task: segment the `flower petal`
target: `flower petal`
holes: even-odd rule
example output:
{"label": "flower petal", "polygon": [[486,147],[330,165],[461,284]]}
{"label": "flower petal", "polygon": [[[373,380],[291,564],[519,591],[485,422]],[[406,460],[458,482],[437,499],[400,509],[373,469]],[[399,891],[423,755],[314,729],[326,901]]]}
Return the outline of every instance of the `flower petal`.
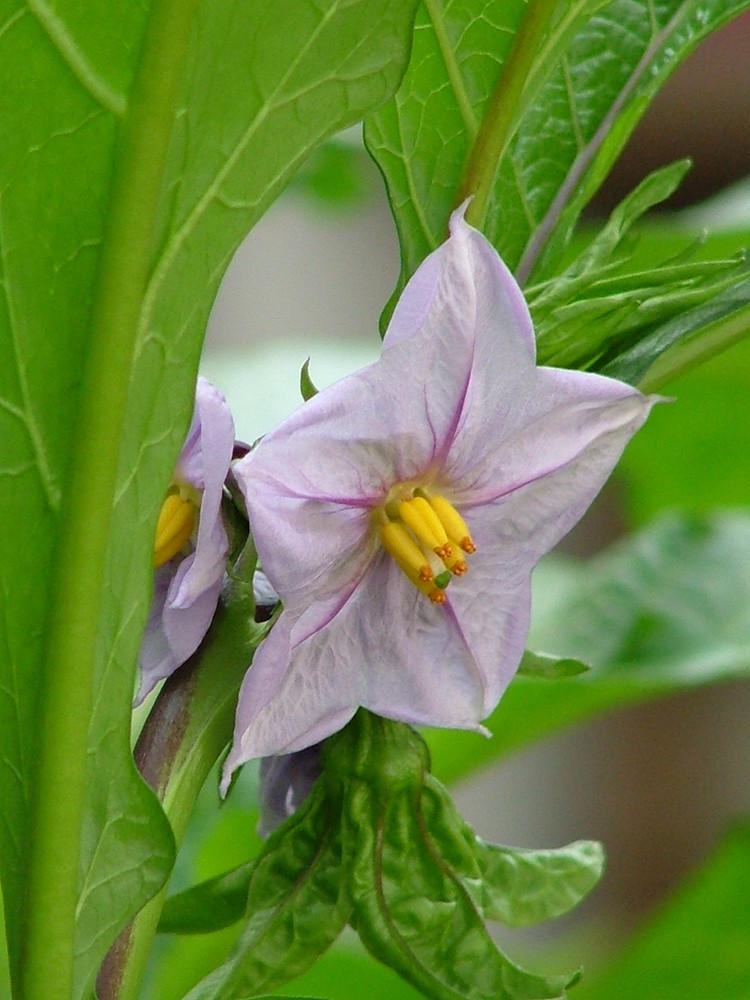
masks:
{"label": "flower petal", "polygon": [[424,263],[404,291],[387,334],[380,360],[317,394],[296,411],[235,466],[235,474],[243,490],[263,567],[287,606],[308,604],[324,591],[331,594],[361,572],[364,549],[371,559],[369,511],[383,502],[394,484],[429,479],[445,460],[465,409],[465,398],[474,367],[475,340],[489,329],[494,346],[495,364],[508,373],[506,382],[533,374],[533,335],[527,309],[516,284],[487,241],[456,213],[452,221],[453,237]]}
{"label": "flower petal", "polygon": [[362,581],[339,607],[319,601],[297,617],[285,610],[257,652],[240,691],[233,744],[224,773],[225,788],[234,769],[252,758],[293,752],[320,741],[345,725],[360,705],[386,717],[417,724],[477,729],[485,711],[487,675],[466,643],[454,615],[428,601],[409,582],[385,554],[381,553]]}
{"label": "flower petal", "polygon": [[140,704],[160,680],[169,675],[173,669],[173,655],[162,624],[162,615],[170,584],[175,571],[174,560],[156,570],[154,576],[154,590],[146,627],[139,654],[140,682],[134,703],[135,707]]}
{"label": "flower petal", "polygon": [[321,772],[320,744],[316,744],[301,751],[292,754],[263,758],[260,767],[260,790],[258,795],[260,814],[257,833],[265,839],[291,815],[296,811],[308,796]]}
{"label": "flower petal", "polygon": [[172,600],[172,607],[189,607],[207,591],[214,592],[223,577],[228,541],[221,517],[220,508],[224,483],[232,457],[235,429],[230,410],[222,394],[204,378],[198,378],[195,413],[188,439],[178,462],[177,474],[202,492],[195,552],[187,570],[182,573],[180,586]]}
{"label": "flower petal", "polygon": [[156,571],[151,609],[139,656],[140,684],[134,705],[139,705],[157,684],[168,677],[196,651],[209,628],[214,615],[223,584],[223,573],[188,606],[176,605],[174,598],[190,568],[192,555],[183,560],[174,559]]}
{"label": "flower petal", "polygon": [[645,421],[656,398],[645,396],[623,383],[597,375],[540,367],[527,382],[527,391],[518,399],[517,410],[505,424],[490,415],[491,425],[497,428],[495,435],[459,433],[441,474],[450,487],[451,497],[455,503],[471,508],[490,503],[530,482],[543,479],[591,449],[590,461],[583,466],[593,478],[590,485],[581,475],[579,482],[581,500],[570,522],[570,527],[579,518],[610,474],[628,441]]}

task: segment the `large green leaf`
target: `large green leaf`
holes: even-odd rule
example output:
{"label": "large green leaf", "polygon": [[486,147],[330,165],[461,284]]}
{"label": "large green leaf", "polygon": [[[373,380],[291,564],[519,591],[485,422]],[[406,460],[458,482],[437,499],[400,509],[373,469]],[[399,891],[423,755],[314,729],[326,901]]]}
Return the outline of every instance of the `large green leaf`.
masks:
{"label": "large green leaf", "polygon": [[500,5],[490,0],[423,0],[418,10],[411,61],[396,98],[365,122],[366,145],[383,173],[401,241],[402,270],[397,291],[401,289],[424,257],[445,239],[448,215],[455,205],[464,168],[487,129],[489,113],[499,114],[492,106],[492,93],[510,65],[504,101],[506,140],[510,137],[510,128],[536,92],[577,24],[605,0],[576,0],[572,2],[513,0]]}
{"label": "large green leaf", "polygon": [[750,894],[750,828],[745,824],[732,830],[714,855],[647,922],[624,952],[601,973],[583,982],[580,991],[581,1000],[725,1000],[746,1000],[750,981],[750,910],[747,905]]}
{"label": "large green leaf", "polygon": [[[645,108],[665,79],[701,39],[749,5],[745,0],[621,0],[604,4],[545,4],[516,2],[500,5],[482,0],[424,0],[419,12],[411,63],[395,99],[367,120],[367,145],[384,175],[401,240],[403,262],[400,289],[422,259],[444,239],[449,212],[466,194],[480,191],[470,219],[484,231],[522,282],[552,274],[574,223],[604,177]],[[515,80],[519,66],[525,67],[521,85]]]}
{"label": "large green leaf", "polygon": [[[191,411],[194,379],[206,317],[223,271],[238,243],[309,151],[321,140],[387,99],[398,84],[408,49],[414,4],[400,0],[338,0],[242,3],[226,0],[204,7],[160,2],[153,7],[124,2],[84,12],[76,3],[6,3],[0,40],[0,248],[3,268],[0,355],[0,467],[2,473],[0,546],[4,635],[0,696],[3,820],[0,843],[12,965],[18,971],[26,858],[29,843],[28,806],[35,773],[49,776],[43,797],[55,808],[53,766],[58,770],[59,795],[75,802],[80,780],[66,788],[66,763],[85,758],[65,739],[56,744],[50,721],[89,741],[86,813],[83,824],[76,994],[84,994],[114,932],[162,883],[170,864],[171,836],[160,812],[133,769],[128,742],[133,669],[147,608],[154,520]],[[183,83],[167,46],[151,45],[157,70],[141,67],[137,94],[129,93],[145,26],[168,19],[166,39],[189,37]],[[67,674],[55,673],[57,688],[39,680],[44,651],[45,623],[54,609],[55,636],[65,635]],[[50,588],[59,540],[71,552],[87,531],[97,540],[96,559],[80,560],[86,572],[71,572],[68,559]],[[97,624],[65,633],[65,616],[76,622],[86,588]],[[91,656],[79,656],[70,644],[79,633],[90,646],[98,633],[94,687],[90,690]],[[97,408],[82,394],[81,369],[104,398]],[[106,355],[115,342],[110,317],[118,318],[120,354]],[[160,98],[177,84],[176,115]],[[67,843],[56,860],[78,870]],[[119,391],[109,396],[99,374],[111,375]],[[97,503],[85,504],[87,482],[97,486]],[[34,740],[44,718],[42,754]],[[74,694],[80,697],[76,714],[65,703]],[[149,202],[145,174],[159,196]],[[112,543],[104,557],[110,510]],[[70,806],[73,835],[78,807]]]}
{"label": "large green leaf", "polygon": [[553,561],[538,568],[535,608],[530,641],[535,646],[565,657],[586,658],[593,668],[580,676],[551,681],[517,677],[487,722],[494,735],[489,741],[473,735],[431,731],[429,740],[436,774],[444,780],[454,779],[502,755],[584,719],[619,706],[750,674],[750,514],[739,511],[692,517],[666,517],[586,564]]}

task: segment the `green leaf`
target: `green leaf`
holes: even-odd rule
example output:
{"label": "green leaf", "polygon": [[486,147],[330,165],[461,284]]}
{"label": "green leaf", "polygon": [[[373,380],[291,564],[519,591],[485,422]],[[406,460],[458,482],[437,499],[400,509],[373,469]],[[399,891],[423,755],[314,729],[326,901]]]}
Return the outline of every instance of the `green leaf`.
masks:
{"label": "green leaf", "polygon": [[732,830],[714,855],[664,904],[635,936],[631,944],[601,973],[586,981],[577,994],[583,1000],[703,1000],[746,1000],[750,978],[750,914],[747,903],[750,892],[750,828],[745,823]]}
{"label": "green leaf", "polygon": [[639,385],[645,391],[652,391],[670,383],[675,376],[719,353],[750,334],[750,282],[745,273],[724,289],[719,288],[712,298],[659,323],[635,344],[602,365],[602,373]]}
{"label": "green leaf", "polygon": [[593,841],[579,841],[558,849],[546,850],[520,850],[478,842],[477,858],[482,878],[476,887],[468,886],[485,919],[497,921],[513,927],[529,926],[563,915],[576,906],[598,883],[604,871],[605,857],[602,845]]}
{"label": "green leaf", "polygon": [[301,974],[335,939],[346,924],[352,909],[342,871],[340,832],[340,800],[325,782],[318,782],[306,802],[271,838],[255,863],[247,898],[248,921],[227,961],[193,989],[185,1000],[233,1000],[256,995],[259,990],[272,989]]}
{"label": "green leaf", "polygon": [[570,978],[533,976],[513,964],[498,950],[486,930],[465,882],[480,879],[473,833],[458,816],[445,789],[427,772],[426,749],[417,734],[402,724],[389,722],[360,711],[346,729],[327,742],[324,752],[325,766],[344,780],[343,848],[350,881],[355,925],[363,943],[374,956],[390,966],[425,995],[436,999],[523,1000],[564,997]]}
{"label": "green leaf", "polygon": [[485,0],[430,0],[420,6],[411,61],[396,98],[366,121],[366,142],[385,178],[401,242],[403,263],[398,292],[425,256],[444,240],[449,213],[468,193],[479,192],[468,218],[485,233],[523,284],[532,273],[537,280],[553,275],[580,212],[597,189],[655,92],[702,38],[748,6],[747,0],[618,0],[606,4],[513,2],[498,6]]}
{"label": "green leaf", "polygon": [[[79,5],[66,1],[54,5],[14,6],[0,36],[0,150],[2,297],[0,345],[0,568],[5,640],[0,665],[0,787],[5,821],[0,830],[0,857],[14,977],[18,980],[24,900],[33,910],[26,969],[46,998],[66,992],[67,963],[77,954],[75,996],[84,995],[115,932],[164,881],[172,860],[171,832],[133,767],[128,746],[134,663],[148,606],[154,524],[189,419],[201,338],[216,288],[235,247],[312,148],[391,96],[406,61],[414,4],[400,0],[335,0],[245,4],[221,0],[195,19],[191,3]],[[159,22],[165,28],[161,41],[151,43],[134,94],[131,89],[144,31]],[[35,788],[45,813],[31,832],[28,803]],[[75,948],[66,940],[76,907],[80,923]],[[53,586],[58,551],[66,553]],[[31,855],[32,891],[25,881]],[[60,951],[49,952],[48,932]]]}
{"label": "green leaf", "polygon": [[[500,5],[487,0],[424,0],[418,10],[410,65],[395,99],[365,121],[365,144],[383,173],[401,242],[402,268],[396,295],[425,256],[445,239],[449,213],[460,199],[459,186],[466,165],[482,139],[482,124],[491,110],[499,118],[505,141],[520,114],[539,88],[576,24],[589,12],[603,3],[589,0],[562,3],[533,0],[511,0]],[[502,90],[502,108],[493,109],[493,92]]]}
{"label": "green leaf", "polygon": [[586,656],[593,668],[584,675],[551,683],[532,678],[516,678],[486,723],[495,735],[489,741],[467,733],[429,732],[429,743],[436,773],[442,780],[451,781],[511,751],[575,723],[617,707],[750,674],[750,515],[741,511],[691,517],[666,516],[586,564],[553,560],[536,568],[535,608],[530,641],[561,656]]}
{"label": "green leaf", "polygon": [[159,933],[184,934],[209,933],[229,926],[239,920],[246,911],[248,890],[257,863],[253,860],[205,881],[167,899],[160,918],[158,929]]}
{"label": "green leaf", "polygon": [[659,0],[615,0],[593,17],[577,35],[519,127],[506,161],[501,165],[494,200],[487,211],[492,224],[486,232],[512,267],[518,262],[517,276],[523,283],[532,272],[538,278],[552,275],[583,208],[603,181],[644,111],[670,74],[705,37],[748,7],[747,0]]}
{"label": "green leaf", "polygon": [[590,667],[578,659],[567,657],[557,657],[527,650],[524,654],[518,669],[518,674],[523,676],[541,678],[553,680],[577,676],[588,671]]}
{"label": "green leaf", "polygon": [[680,252],[675,256],[674,240],[666,241],[661,260],[640,261],[639,236],[624,243],[632,228],[648,209],[666,199],[676,188],[688,167],[684,160],[652,173],[614,210],[607,224],[555,278],[527,288],[527,296],[536,331],[539,363],[564,367],[593,368],[636,385],[661,353],[705,333],[705,327],[747,306],[749,283],[742,253],[729,260],[693,260],[703,241],[684,231]]}
{"label": "green leaf", "polygon": [[627,486],[625,497],[628,517],[639,524],[645,524],[659,514],[675,508],[706,513],[718,507],[747,505],[750,494],[750,464],[738,459],[746,450],[747,402],[750,391],[750,342],[746,341],[671,383],[676,402],[668,407],[657,407],[623,455],[621,471]]}

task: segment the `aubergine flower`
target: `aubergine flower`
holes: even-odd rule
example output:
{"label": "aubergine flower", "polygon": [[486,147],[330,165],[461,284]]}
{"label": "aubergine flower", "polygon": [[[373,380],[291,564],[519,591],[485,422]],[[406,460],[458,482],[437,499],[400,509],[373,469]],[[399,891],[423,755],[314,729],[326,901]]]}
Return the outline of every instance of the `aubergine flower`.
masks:
{"label": "aubergine flower", "polygon": [[493,710],[520,663],[529,626],[531,570],[536,563],[580,518],[606,480],[629,439],[644,421],[653,401],[624,383],[592,374],[536,366],[533,328],[522,292],[490,243],[464,221],[461,209],[452,215],[450,239],[424,261],[402,294],[386,334],[380,360],[317,394],[275,429],[235,467],[263,569],[283,601],[283,612],[256,654],[240,690],[233,743],[224,774],[224,788],[233,769],[253,757],[289,753],[318,742],[345,725],[360,705],[381,716],[414,724],[474,729]]}
{"label": "aubergine flower", "polygon": [[230,410],[222,394],[204,378],[198,378],[194,414],[187,438],[179,457],[170,488],[160,513],[154,549],[155,578],[153,599],[139,660],[141,681],[135,704],[140,703],[159,681],[169,676],[195,652],[206,633],[214,615],[223,584],[228,542],[220,511],[224,483],[232,457],[235,430]]}

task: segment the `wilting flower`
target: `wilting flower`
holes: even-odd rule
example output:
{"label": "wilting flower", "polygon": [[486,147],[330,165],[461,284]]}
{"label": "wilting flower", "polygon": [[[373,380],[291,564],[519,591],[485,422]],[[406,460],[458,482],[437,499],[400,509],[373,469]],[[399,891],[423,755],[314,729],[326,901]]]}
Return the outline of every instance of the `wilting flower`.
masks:
{"label": "wilting flower", "polygon": [[242,684],[224,788],[233,769],[252,757],[289,753],[320,741],[346,724],[360,705],[387,718],[418,724],[476,729],[495,706],[520,663],[529,625],[531,569],[582,515],[614,467],[627,441],[644,421],[653,401],[623,383],[588,373],[536,367],[533,328],[521,291],[491,245],[458,212],[451,219],[451,237],[417,270],[398,303],[377,362],[329,387],[299,408],[235,467],[263,568],[283,603],[283,613],[258,650]]}
{"label": "wilting flower", "polygon": [[169,676],[195,652],[207,631],[215,611],[223,583],[228,542],[220,511],[223,486],[232,457],[235,430],[232,416],[223,395],[205,379],[198,378],[194,415],[188,435],[179,457],[172,482],[159,517],[154,553],[155,576],[153,600],[139,659],[141,682],[135,703],[140,703],[159,681]]}

